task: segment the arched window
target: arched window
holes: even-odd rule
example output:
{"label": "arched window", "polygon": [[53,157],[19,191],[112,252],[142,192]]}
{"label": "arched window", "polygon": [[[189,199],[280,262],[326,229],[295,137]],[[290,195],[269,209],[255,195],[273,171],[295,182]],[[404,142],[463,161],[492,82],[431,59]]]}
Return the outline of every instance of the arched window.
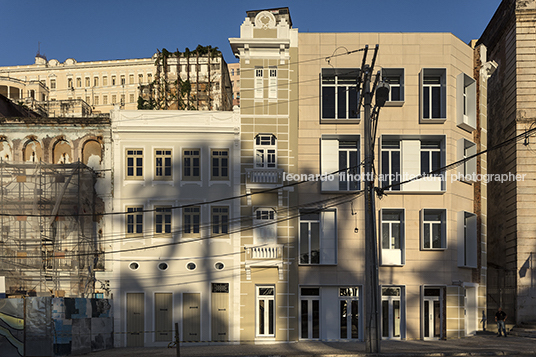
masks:
{"label": "arched window", "polygon": [[37,162],[42,161],[43,157],[43,154],[41,144],[35,140],[29,140],[24,147],[23,152],[23,161],[26,162]]}
{"label": "arched window", "polygon": [[100,143],[94,140],[90,140],[85,143],[82,150],[82,162],[86,165],[94,169],[99,169],[102,158],[102,149]]}
{"label": "arched window", "polygon": [[11,146],[9,144],[6,140],[0,139],[0,160],[3,161],[10,161],[13,159],[12,154]]}
{"label": "arched window", "polygon": [[56,164],[67,164],[72,162],[73,160],[72,154],[72,150],[70,145],[66,140],[62,139],[61,139],[54,145],[53,154],[53,163]]}

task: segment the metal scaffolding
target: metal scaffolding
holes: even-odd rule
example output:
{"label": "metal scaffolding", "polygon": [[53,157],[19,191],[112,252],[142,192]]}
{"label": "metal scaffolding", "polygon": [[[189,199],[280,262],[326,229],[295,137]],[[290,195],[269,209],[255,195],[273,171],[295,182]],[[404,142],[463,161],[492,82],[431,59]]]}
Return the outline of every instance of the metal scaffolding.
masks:
{"label": "metal scaffolding", "polygon": [[43,295],[87,297],[93,292],[94,282],[94,268],[96,264],[98,247],[96,236],[95,210],[96,198],[94,187],[96,179],[95,172],[82,163],[66,164],[24,163],[17,164],[0,161],[0,276],[5,276],[7,295]]}

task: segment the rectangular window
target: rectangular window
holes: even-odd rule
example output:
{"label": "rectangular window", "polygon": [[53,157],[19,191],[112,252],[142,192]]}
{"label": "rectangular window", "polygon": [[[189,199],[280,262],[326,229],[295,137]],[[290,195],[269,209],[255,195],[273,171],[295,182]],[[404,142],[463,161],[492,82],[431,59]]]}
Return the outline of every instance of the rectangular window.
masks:
{"label": "rectangular window", "polygon": [[381,232],[381,265],[401,265],[405,263],[405,256],[404,251],[405,247],[404,230],[404,210],[400,209],[382,209],[380,214],[381,220],[380,226]]}
{"label": "rectangular window", "polygon": [[386,105],[395,105],[394,101],[399,103],[404,101],[404,68],[382,68],[382,78],[385,83],[389,84],[390,89],[388,102],[392,102],[394,103],[389,103]]}
{"label": "rectangular window", "polygon": [[183,149],[183,180],[200,180],[200,149]]}
{"label": "rectangular window", "polygon": [[255,68],[255,80],[254,85],[255,95],[255,99],[262,99],[263,97],[263,90],[264,92],[263,83],[263,68]]}
{"label": "rectangular window", "polygon": [[359,143],[359,136],[339,136],[335,137],[327,136],[323,136],[321,142],[321,174],[328,175],[326,180],[321,183],[323,191],[354,191],[360,189],[360,176],[361,170],[360,166]]}
{"label": "rectangular window", "polygon": [[275,336],[275,295],[273,286],[257,286],[257,303],[256,316],[257,314],[256,323],[256,336]]}
{"label": "rectangular window", "polygon": [[211,152],[211,180],[229,180],[229,159],[228,150],[224,149],[212,149]]}
{"label": "rectangular window", "polygon": [[126,224],[126,231],[127,235],[132,235],[143,234],[143,209],[142,205],[137,207],[127,207]]}
{"label": "rectangular window", "polygon": [[[268,97],[271,99],[276,99],[277,97],[278,86],[277,83],[277,69],[275,68],[269,68],[269,80]],[[239,86],[238,80],[237,82],[237,86]]]}
{"label": "rectangular window", "polygon": [[276,143],[277,141],[275,136],[271,134],[258,134],[255,138],[255,168],[277,168],[277,154],[276,156],[277,148]]}
{"label": "rectangular window", "polygon": [[422,237],[421,242],[423,250],[445,249],[447,248],[446,233],[446,209],[421,209],[421,227]]}
{"label": "rectangular window", "polygon": [[103,95],[103,104],[106,105],[108,104],[108,97],[107,95]]}
{"label": "rectangular window", "polygon": [[155,149],[155,180],[172,180],[172,153],[171,149]]}
{"label": "rectangular window", "polygon": [[143,74],[141,73],[139,74],[138,75],[138,83],[141,84],[143,83]]}
{"label": "rectangular window", "polygon": [[126,80],[125,75],[121,75],[120,78],[121,83],[119,84],[124,85],[126,84]]}
{"label": "rectangular window", "polygon": [[107,79],[108,77],[107,76],[103,76],[103,86],[107,86],[108,84],[107,83]]}
{"label": "rectangular window", "polygon": [[277,223],[275,210],[271,208],[257,208],[254,213],[253,225],[254,229],[254,244],[275,244],[277,240]]}
{"label": "rectangular window", "polygon": [[425,140],[421,140],[421,172],[423,175],[427,175],[431,172],[434,172],[428,176],[438,177],[443,173],[438,171],[441,167],[441,142],[432,140],[431,141]]}
{"label": "rectangular window", "polygon": [[200,235],[200,207],[196,206],[192,207],[188,207],[183,209],[183,232],[184,236],[195,237]]}
{"label": "rectangular window", "polygon": [[134,74],[130,74],[129,77],[129,84],[134,84]]}
{"label": "rectangular window", "polygon": [[143,149],[127,149],[126,154],[126,165],[127,179],[143,179]]}
{"label": "rectangular window", "polygon": [[94,105],[99,105],[99,96],[95,95],[97,96],[94,96]]}
{"label": "rectangular window", "polygon": [[321,76],[321,119],[359,119],[358,105],[359,101],[358,85],[358,81],[360,70],[355,68],[340,68],[336,69],[330,68],[323,68]]}
{"label": "rectangular window", "polygon": [[382,188],[390,187],[387,190],[394,191],[399,191],[400,189],[399,183],[401,182],[401,159],[400,140],[382,140],[381,149],[381,184]]}
{"label": "rectangular window", "polygon": [[114,106],[117,102],[117,98],[116,95],[112,95],[111,98],[112,103]]}
{"label": "rectangular window", "polygon": [[337,264],[336,252],[337,248],[336,211],[302,211],[300,214],[299,240],[300,264]]}
{"label": "rectangular window", "polygon": [[122,106],[125,104],[125,96],[123,93],[121,96],[121,102],[120,102]]}
{"label": "rectangular window", "polygon": [[68,81],[68,88],[72,89],[73,87],[73,80],[72,78],[68,78],[67,83]]}
{"label": "rectangular window", "polygon": [[457,125],[461,128],[470,132],[476,129],[476,81],[472,78],[464,73],[460,73],[456,78],[457,114]]}
{"label": "rectangular window", "polygon": [[82,82],[81,78],[76,78],[76,87],[78,87],[78,88],[82,87]]}
{"label": "rectangular window", "polygon": [[94,77],[94,85],[96,88],[99,84],[99,77]]}
{"label": "rectangular window", "polygon": [[90,77],[86,77],[85,80],[85,85],[86,87],[90,87],[91,86],[90,81]]}
{"label": "rectangular window", "polygon": [[86,103],[90,104],[90,96],[86,96],[85,100],[86,102]]}
{"label": "rectangular window", "polygon": [[462,211],[458,213],[458,233],[457,231],[458,239],[458,266],[460,267],[477,268],[478,264],[478,251],[477,228],[477,216],[473,213]]}
{"label": "rectangular window", "polygon": [[129,103],[134,103],[134,94],[129,94]]}
{"label": "rectangular window", "polygon": [[319,296],[320,288],[301,288],[300,315],[300,330],[301,328],[300,337],[303,339],[316,339],[320,338],[320,298]]}
{"label": "rectangular window", "polygon": [[116,76],[112,76],[111,79],[111,85],[114,86],[116,85]]}
{"label": "rectangular window", "polygon": [[446,69],[434,69],[424,68],[421,73],[421,82],[422,94],[421,98],[422,102],[422,119],[446,119]]}
{"label": "rectangular window", "polygon": [[51,79],[50,82],[50,88],[52,89],[56,89],[56,81],[55,79]]}
{"label": "rectangular window", "polygon": [[167,237],[171,237],[172,210],[170,206],[162,206],[160,207],[156,207],[154,214],[155,225],[154,230],[155,234],[160,238]]}
{"label": "rectangular window", "polygon": [[152,73],[148,73],[147,75],[147,79],[148,83],[151,83],[152,81]]}
{"label": "rectangular window", "polygon": [[225,236],[229,234],[229,207],[211,207],[212,215],[212,232],[213,238],[217,238],[225,235]]}

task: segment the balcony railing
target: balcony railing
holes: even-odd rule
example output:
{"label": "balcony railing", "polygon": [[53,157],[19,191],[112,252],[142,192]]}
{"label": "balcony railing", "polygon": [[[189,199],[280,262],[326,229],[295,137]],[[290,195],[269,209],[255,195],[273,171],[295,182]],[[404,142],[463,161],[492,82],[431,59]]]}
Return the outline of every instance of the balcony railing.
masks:
{"label": "balcony railing", "polygon": [[281,185],[283,182],[283,169],[246,169],[246,185]]}
{"label": "balcony railing", "polygon": [[272,244],[270,245],[246,245],[245,248],[246,255],[245,260],[246,277],[249,281],[251,278],[251,267],[277,267],[280,280],[283,280],[283,245],[277,244]]}

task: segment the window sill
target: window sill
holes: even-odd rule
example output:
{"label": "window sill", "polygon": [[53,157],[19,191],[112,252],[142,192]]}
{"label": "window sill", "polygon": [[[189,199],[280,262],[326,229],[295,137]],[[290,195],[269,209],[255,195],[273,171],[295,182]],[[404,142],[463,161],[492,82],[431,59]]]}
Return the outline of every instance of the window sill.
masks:
{"label": "window sill", "polygon": [[303,263],[298,263],[298,266],[303,267],[311,267],[324,266],[328,266],[335,267],[339,264],[335,263],[329,263],[321,264]]}
{"label": "window sill", "polygon": [[441,195],[446,193],[446,190],[436,191],[389,191],[388,190],[384,191],[386,195],[392,194],[424,194],[429,195],[427,194],[434,195]]}
{"label": "window sill", "polygon": [[419,250],[424,251],[445,251],[448,249],[446,248],[422,248]]}
{"label": "window sill", "polygon": [[361,120],[362,119],[356,118],[358,119],[325,119],[321,118],[320,121],[321,124],[359,124]]}
{"label": "window sill", "polygon": [[404,105],[405,101],[401,100],[403,101],[388,101],[385,103],[385,107],[402,107]]}
{"label": "window sill", "polygon": [[430,118],[432,119],[424,118],[420,118],[420,123],[423,124],[440,124],[444,123],[447,119],[448,118]]}

